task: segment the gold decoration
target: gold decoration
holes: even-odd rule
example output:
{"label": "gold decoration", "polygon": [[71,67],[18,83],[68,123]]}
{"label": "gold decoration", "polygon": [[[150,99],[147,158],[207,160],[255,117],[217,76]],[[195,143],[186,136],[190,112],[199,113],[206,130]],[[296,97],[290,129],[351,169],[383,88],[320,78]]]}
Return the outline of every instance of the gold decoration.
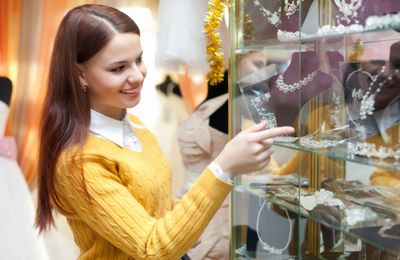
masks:
{"label": "gold decoration", "polygon": [[207,44],[206,49],[207,60],[209,64],[210,70],[208,74],[208,79],[211,85],[215,85],[223,81],[224,75],[224,56],[222,50],[222,41],[219,34],[216,30],[220,27],[224,14],[224,8],[225,0],[209,0],[207,13],[204,22],[205,22],[203,27],[206,40]]}
{"label": "gold decoration", "polygon": [[348,55],[348,60],[352,62],[355,62],[360,61],[362,54],[363,56],[364,50],[363,41],[360,39],[358,39],[354,44],[354,48],[352,52]]}
{"label": "gold decoration", "polygon": [[243,39],[246,40],[253,40],[254,38],[254,36],[252,36],[254,29],[254,27],[250,16],[246,13],[244,13],[243,26]]}

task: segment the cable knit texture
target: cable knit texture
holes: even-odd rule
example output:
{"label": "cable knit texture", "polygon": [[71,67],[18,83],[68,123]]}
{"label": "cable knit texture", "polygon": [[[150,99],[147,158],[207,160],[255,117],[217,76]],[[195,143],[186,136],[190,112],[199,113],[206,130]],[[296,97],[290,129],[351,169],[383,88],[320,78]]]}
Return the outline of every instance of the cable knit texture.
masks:
{"label": "cable knit texture", "polygon": [[[114,259],[179,259],[198,239],[206,226],[232,188],[232,185],[220,180],[207,168],[190,191],[177,203],[173,204],[171,196],[171,171],[167,162],[164,158],[157,142],[151,133],[146,129],[135,128],[135,131],[142,143],[143,151],[137,152],[121,147],[105,139],[90,135],[82,151],[82,171],[78,170],[73,171],[71,153],[65,150],[58,160],[56,170],[56,191],[62,206],[60,212],[65,214],[74,234],[74,238],[81,251],[80,259]],[[132,122],[142,124],[137,118],[131,117]]]}

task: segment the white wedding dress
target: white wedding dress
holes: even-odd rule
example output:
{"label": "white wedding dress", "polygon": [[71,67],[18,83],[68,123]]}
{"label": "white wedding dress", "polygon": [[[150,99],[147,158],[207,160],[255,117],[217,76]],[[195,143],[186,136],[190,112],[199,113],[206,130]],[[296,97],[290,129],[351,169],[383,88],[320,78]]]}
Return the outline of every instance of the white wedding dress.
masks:
{"label": "white wedding dress", "polygon": [[[157,41],[155,59],[155,63],[156,67],[172,72],[179,72],[186,68],[190,68],[190,70],[205,73],[209,72],[209,66],[206,59],[206,43],[203,30],[204,21],[208,6],[208,1],[203,0],[199,1],[173,0],[160,0],[158,8],[157,31]],[[222,22],[219,31],[222,42],[223,51],[226,65],[227,67],[227,61],[229,45],[229,35],[226,23]]]}
{"label": "white wedding dress", "polygon": [[17,161],[12,156],[15,146],[12,145],[11,137],[4,138],[4,130],[9,111],[9,107],[2,101],[0,101],[0,195],[0,259],[9,260],[47,260],[49,259],[43,238],[39,236],[37,231],[34,227],[35,213],[35,208],[33,203],[32,196]]}

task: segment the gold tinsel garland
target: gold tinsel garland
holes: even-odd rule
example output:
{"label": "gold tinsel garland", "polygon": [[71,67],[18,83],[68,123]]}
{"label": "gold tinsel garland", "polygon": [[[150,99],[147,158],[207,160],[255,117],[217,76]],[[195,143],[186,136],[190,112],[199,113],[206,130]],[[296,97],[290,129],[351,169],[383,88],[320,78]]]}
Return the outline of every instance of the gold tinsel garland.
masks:
{"label": "gold tinsel garland", "polygon": [[208,74],[208,80],[211,85],[215,85],[223,81],[224,75],[224,59],[222,49],[222,42],[219,34],[216,30],[220,27],[224,14],[224,6],[225,0],[208,0],[208,8],[203,28],[206,41],[207,44],[206,49],[207,60],[209,64],[210,70]]}

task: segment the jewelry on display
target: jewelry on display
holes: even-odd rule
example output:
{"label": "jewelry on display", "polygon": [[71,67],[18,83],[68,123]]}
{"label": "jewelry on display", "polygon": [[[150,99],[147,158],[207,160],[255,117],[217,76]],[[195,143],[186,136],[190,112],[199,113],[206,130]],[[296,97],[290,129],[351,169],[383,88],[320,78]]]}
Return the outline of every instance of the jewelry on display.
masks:
{"label": "jewelry on display", "polygon": [[330,36],[347,34],[357,32],[361,32],[365,29],[364,28],[363,26],[358,24],[354,24],[347,26],[341,24],[337,26],[325,25],[318,29],[318,30],[316,34],[307,34],[299,31],[293,32],[284,31],[279,29],[277,33],[277,39],[282,42],[304,40],[317,38],[321,36]]}
{"label": "jewelry on display", "polygon": [[[289,223],[289,230],[288,239],[286,245],[282,248],[278,248],[274,246],[272,246],[268,244],[262,239],[260,234],[259,227],[260,218],[262,211],[266,204],[266,200],[264,200],[259,210],[257,215],[256,226],[256,230],[259,241],[261,244],[263,249],[270,253],[278,255],[282,255],[283,251],[287,249],[289,245],[292,238],[292,225],[293,225],[288,212],[287,209],[284,209],[285,212]],[[267,207],[270,208],[270,204],[269,202]]]}
{"label": "jewelry on display", "polygon": [[259,0],[255,0],[253,1],[254,5],[258,7],[262,13],[262,14],[267,20],[270,23],[276,27],[281,23],[281,18],[280,20],[281,12],[281,8],[278,9],[278,11],[271,12],[262,5]]}
{"label": "jewelry on display", "polygon": [[[370,86],[372,86],[375,82],[380,74],[384,71],[385,67],[382,67],[381,72],[376,75],[372,75],[368,72],[363,70],[360,68],[350,73],[347,78],[345,84],[347,86],[350,79],[357,73],[362,73],[366,75],[370,78],[371,81]],[[352,94],[352,98],[357,101],[362,101],[363,97],[365,94],[362,89],[353,89]]]}
{"label": "jewelry on display", "polygon": [[386,232],[391,229],[394,225],[391,219],[390,218],[386,218],[384,224],[378,231],[378,233],[382,238],[386,238],[400,240],[400,236],[398,235],[387,234]]}
{"label": "jewelry on display", "polygon": [[358,14],[357,10],[362,6],[362,0],[350,0],[350,3],[345,2],[349,0],[334,0],[335,5],[337,6],[341,15],[336,15],[337,24],[341,24],[341,21],[343,21],[350,25],[353,19],[354,23],[358,24],[359,22],[357,19]]}
{"label": "jewelry on display", "polygon": [[276,143],[291,143],[296,141],[300,138],[298,137],[283,135],[284,136],[280,136],[273,138],[273,141]]}
{"label": "jewelry on display", "polygon": [[354,143],[348,143],[347,146],[347,150],[348,156],[353,157],[356,155],[365,157],[370,158],[374,157],[382,159],[386,159],[393,158],[397,160],[395,161],[400,161],[400,150],[396,149],[396,151],[389,147],[380,146],[377,150],[375,144],[370,143],[366,143],[356,142]]}
{"label": "jewelry on display", "polygon": [[257,112],[261,111],[263,108],[264,104],[268,102],[271,96],[269,93],[267,93],[261,96],[257,96],[253,98],[252,97],[250,101],[250,105],[251,105],[255,108]]}
{"label": "jewelry on display", "polygon": [[313,210],[317,205],[317,203],[315,198],[316,197],[312,195],[308,196],[304,196],[300,195],[299,198],[299,202],[301,206],[305,209],[309,211]]}
{"label": "jewelry on display", "polygon": [[345,142],[351,138],[351,132],[347,131],[349,130],[349,125],[344,125],[346,126],[341,126],[327,131],[322,134],[329,134],[330,137],[338,137],[342,138],[343,136],[347,138],[340,140],[335,139],[331,139],[315,140],[314,137],[319,131],[319,129],[313,133],[302,137],[300,137],[299,142],[301,146],[312,149],[325,149],[329,148],[334,147]]}
{"label": "jewelry on display", "polygon": [[344,142],[345,141],[331,140],[314,140],[312,136],[304,136],[299,139],[299,142],[301,146],[312,149],[325,149],[329,148],[334,147]]}
{"label": "jewelry on display", "polygon": [[381,195],[385,197],[386,198],[393,200],[399,200],[400,202],[400,185],[392,186],[388,186],[378,185],[376,186],[372,186],[374,189],[376,191]]}
{"label": "jewelry on display", "polygon": [[274,113],[265,113],[261,112],[260,114],[261,118],[262,121],[266,121],[267,123],[266,129],[270,129],[276,127],[277,127],[277,123],[276,118]]}
{"label": "jewelry on display", "polygon": [[379,75],[384,72],[385,68],[385,66],[383,66],[380,73],[374,78],[371,77],[372,81],[367,91],[363,96],[361,99],[360,110],[360,117],[361,119],[365,119],[368,115],[372,115],[374,111],[374,107],[375,99],[376,94],[379,93],[382,87],[387,81],[387,80],[384,81],[379,83],[377,88],[373,94],[371,93],[372,89],[372,87],[375,83]]}
{"label": "jewelry on display", "polygon": [[311,38],[314,36],[303,33],[296,31],[298,32],[290,32],[279,29],[277,33],[277,39],[282,42],[295,41],[297,41],[301,39],[306,39]]}
{"label": "jewelry on display", "polygon": [[316,70],[308,75],[298,82],[292,84],[288,84],[284,83],[283,75],[281,73],[278,77],[276,81],[276,85],[278,89],[282,92],[286,93],[289,92],[293,92],[300,89],[308,84],[317,76],[318,70]]}
{"label": "jewelry on display", "polygon": [[257,96],[253,98],[251,98],[249,102],[250,106],[254,109],[257,115],[259,120],[264,121],[268,122],[267,123],[266,129],[269,129],[277,126],[277,123],[275,114],[267,111],[265,107],[265,102],[266,104],[269,100],[271,96],[268,92],[263,95]]}
{"label": "jewelry on display", "polygon": [[365,26],[363,26],[357,23],[346,26],[342,24],[338,24],[337,26],[325,25],[319,28],[316,34],[308,34],[297,31],[298,32],[292,32],[284,31],[279,29],[277,33],[277,39],[282,42],[286,42],[304,40],[310,39],[317,38],[321,36],[330,36],[347,34],[372,30],[381,29],[392,28],[396,28],[400,27],[400,13],[395,14],[389,14],[381,16],[371,16],[366,19]]}
{"label": "jewelry on display", "polygon": [[313,194],[309,192],[302,189],[298,189],[297,187],[290,185],[288,185],[286,186],[279,187],[276,191],[270,189],[269,193],[270,192],[275,198],[280,198],[292,200],[296,199],[299,195],[303,196],[307,196]]}
{"label": "jewelry on display", "polygon": [[309,211],[313,210],[317,205],[322,205],[335,207],[336,206],[342,209],[346,206],[345,205],[340,199],[334,198],[334,193],[330,191],[326,190],[322,188],[318,191],[316,191],[311,195],[305,195],[307,196],[300,195],[299,198],[299,202],[302,207]]}
{"label": "jewelry on display", "polygon": [[372,221],[376,220],[378,216],[373,210],[368,207],[363,207],[355,205],[353,205],[344,209],[345,215],[345,219],[347,223],[349,226],[353,226],[359,223],[361,223],[367,221]]}
{"label": "jewelry on display", "polygon": [[[293,0],[293,2],[289,3],[289,0],[285,0],[284,3],[285,3],[284,10],[287,17],[291,16],[292,15],[297,11],[298,7],[300,4],[300,0]],[[302,3],[305,0],[301,0]]]}
{"label": "jewelry on display", "polygon": [[364,28],[363,26],[358,24],[354,24],[347,26],[340,24],[336,26],[326,25],[325,25],[318,29],[317,34],[319,36],[324,36],[339,35],[352,33],[357,32],[361,32],[365,29]]}
{"label": "jewelry on display", "polygon": [[340,208],[341,209],[342,209],[346,206],[344,204],[340,199],[334,198],[335,194],[333,192],[326,190],[322,188],[318,191],[315,191],[313,195],[315,198],[316,204],[318,204],[328,206],[336,206]]}
{"label": "jewelry on display", "polygon": [[382,68],[381,72],[376,75],[372,75],[368,72],[363,70],[360,68],[350,73],[347,77],[346,82],[345,80],[345,85],[347,85],[350,79],[355,75],[357,74],[355,73],[362,73],[366,75],[370,78],[372,82],[375,82],[377,78],[384,70],[384,68]]}
{"label": "jewelry on display", "polygon": [[388,14],[381,16],[370,16],[366,19],[365,26],[365,30],[372,30],[381,29],[392,28],[396,28],[400,27],[400,13],[395,13],[397,14]]}
{"label": "jewelry on display", "polygon": [[[361,100],[360,109],[360,118],[362,119],[366,119],[368,115],[372,115],[375,109],[375,99],[376,95],[380,92],[383,86],[387,83],[391,81],[394,74],[399,72],[399,69],[396,69],[393,74],[392,74],[384,80],[378,84],[378,86],[372,94],[372,88],[375,83],[377,78],[375,78],[375,81],[372,81],[367,91],[364,95]],[[378,75],[382,74],[385,70],[385,66],[383,66],[380,73]]]}
{"label": "jewelry on display", "polygon": [[344,102],[341,95],[334,92],[332,96],[332,100],[333,110],[332,108],[329,112],[330,123],[333,127],[338,128],[339,126],[344,124],[344,120],[343,107]]}
{"label": "jewelry on display", "polygon": [[362,90],[363,89],[357,89],[359,90],[353,89],[352,94],[352,98],[357,101],[361,101],[364,94]]}

